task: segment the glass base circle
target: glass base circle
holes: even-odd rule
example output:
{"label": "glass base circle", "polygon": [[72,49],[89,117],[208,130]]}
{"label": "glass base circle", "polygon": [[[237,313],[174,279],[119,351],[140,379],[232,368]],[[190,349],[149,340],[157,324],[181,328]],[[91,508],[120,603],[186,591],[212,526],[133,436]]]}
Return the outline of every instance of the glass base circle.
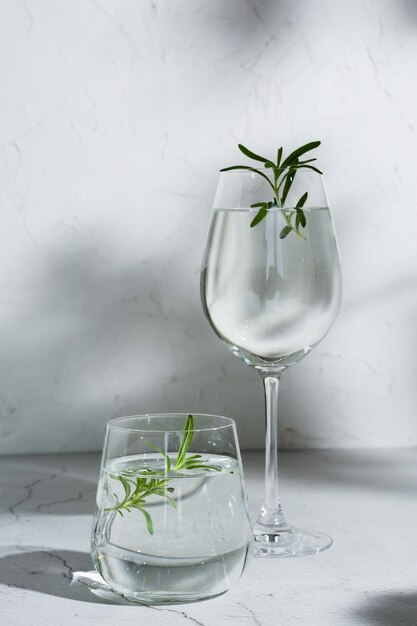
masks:
{"label": "glass base circle", "polygon": [[151,593],[141,592],[131,594],[127,592],[116,591],[108,584],[96,570],[84,572],[72,572],[72,581],[84,585],[95,595],[109,602],[113,602],[117,604],[129,604],[134,603],[149,606],[168,605],[192,603],[208,600],[221,596],[229,590],[227,589],[216,594],[204,593],[181,593],[157,592]]}
{"label": "glass base circle", "polygon": [[263,532],[258,532],[255,526],[254,533],[254,556],[259,557],[295,557],[312,555],[323,551],[329,548],[333,543],[332,538],[324,533],[316,531],[306,531],[291,527],[281,531]]}
{"label": "glass base circle", "polygon": [[136,595],[123,594],[122,597],[130,602],[140,604],[147,606],[173,605],[178,604],[182,604],[195,603],[212,599],[220,596],[227,592],[227,590],[220,593],[210,595],[204,594],[165,594],[161,593],[147,594],[134,594]]}

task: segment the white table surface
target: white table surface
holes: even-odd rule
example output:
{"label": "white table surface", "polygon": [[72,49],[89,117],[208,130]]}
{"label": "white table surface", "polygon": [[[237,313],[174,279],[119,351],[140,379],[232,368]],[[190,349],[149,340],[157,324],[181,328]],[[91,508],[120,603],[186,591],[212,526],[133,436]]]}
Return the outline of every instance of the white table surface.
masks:
{"label": "white table surface", "polygon": [[[295,559],[253,559],[239,583],[222,597],[200,603],[161,607],[150,607],[106,601],[96,596],[83,584],[71,582],[71,572],[90,570],[89,542],[99,462],[99,455],[89,454],[0,457],[0,626],[112,625],[181,626],[187,625],[220,626],[354,625],[399,626],[417,625],[417,449],[296,452],[280,453],[282,499],[287,517],[293,524],[327,531],[333,538],[335,544],[323,554]],[[254,516],[261,503],[263,486],[262,454],[245,453],[244,464],[250,504]]]}

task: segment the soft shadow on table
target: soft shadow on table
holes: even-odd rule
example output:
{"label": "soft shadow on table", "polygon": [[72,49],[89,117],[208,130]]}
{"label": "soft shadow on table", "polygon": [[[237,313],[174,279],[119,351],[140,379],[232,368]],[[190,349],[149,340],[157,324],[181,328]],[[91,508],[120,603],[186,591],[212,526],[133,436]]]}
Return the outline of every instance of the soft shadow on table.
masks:
{"label": "soft shadow on table", "polygon": [[385,594],[375,594],[368,598],[354,610],[355,617],[360,619],[362,623],[369,624],[375,626],[415,626],[417,623],[417,592],[389,592]]}
{"label": "soft shadow on table", "polygon": [[72,581],[72,573],[76,571],[88,571],[94,568],[89,554],[80,552],[66,550],[36,549],[30,550],[29,550],[0,557],[0,585],[4,585],[10,588],[19,588],[73,600],[92,603],[134,605],[123,598],[109,601],[92,593],[86,585]]}

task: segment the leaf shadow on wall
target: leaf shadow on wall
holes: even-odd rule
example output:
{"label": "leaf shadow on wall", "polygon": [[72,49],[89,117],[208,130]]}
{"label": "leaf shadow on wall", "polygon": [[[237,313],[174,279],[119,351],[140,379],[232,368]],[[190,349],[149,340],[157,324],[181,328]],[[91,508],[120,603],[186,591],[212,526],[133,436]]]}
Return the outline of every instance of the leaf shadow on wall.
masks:
{"label": "leaf shadow on wall", "polygon": [[107,238],[96,239],[81,246],[61,246],[49,251],[48,258],[38,266],[28,267],[24,306],[17,307],[16,316],[0,332],[0,428],[4,449],[10,452],[89,450],[101,449],[105,425],[109,418],[126,414],[180,411],[216,412],[233,392],[225,384],[223,399],[208,396],[204,389],[211,371],[212,379],[219,375],[221,363],[216,355],[235,360],[215,337],[204,317],[198,298],[198,275],[186,268],[187,249],[180,249],[173,257],[161,245],[150,260],[139,260],[133,264],[116,258]]}

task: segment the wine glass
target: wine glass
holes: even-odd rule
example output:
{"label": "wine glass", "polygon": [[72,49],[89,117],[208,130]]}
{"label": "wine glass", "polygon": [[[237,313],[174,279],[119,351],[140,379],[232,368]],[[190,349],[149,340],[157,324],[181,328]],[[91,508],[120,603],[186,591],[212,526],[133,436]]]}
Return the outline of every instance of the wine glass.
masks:
{"label": "wine glass", "polygon": [[[257,370],[263,378],[266,410],[265,492],[263,505],[254,528],[255,556],[300,556],[322,551],[332,544],[331,538],[320,532],[307,532],[291,527],[284,517],[278,492],[277,437],[277,414],[279,381],[283,372],[307,355],[326,335],[336,318],[341,302],[341,271],[333,226],[321,175],[305,170],[297,172],[283,206],[275,206],[271,196],[271,186],[266,179],[272,171],[267,169],[257,171],[227,171],[220,175],[201,273],[201,292],[203,309],[214,331],[226,344],[232,353]],[[260,203],[268,203],[265,218],[252,225],[260,210]],[[302,209],[303,219],[296,207],[303,196],[305,203]]]}

